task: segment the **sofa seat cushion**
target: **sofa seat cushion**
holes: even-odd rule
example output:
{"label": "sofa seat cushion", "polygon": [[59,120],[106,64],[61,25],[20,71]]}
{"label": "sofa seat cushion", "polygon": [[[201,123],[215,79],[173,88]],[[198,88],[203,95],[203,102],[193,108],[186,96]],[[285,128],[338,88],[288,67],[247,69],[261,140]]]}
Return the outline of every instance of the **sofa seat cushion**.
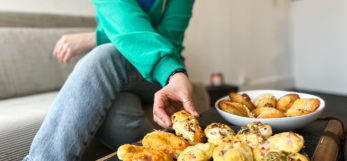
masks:
{"label": "sofa seat cushion", "polygon": [[22,160],[25,155],[28,154],[29,148],[33,139],[41,124],[53,101],[57,94],[57,92],[51,92],[47,93],[39,94],[17,98],[1,100],[0,103],[0,160]]}

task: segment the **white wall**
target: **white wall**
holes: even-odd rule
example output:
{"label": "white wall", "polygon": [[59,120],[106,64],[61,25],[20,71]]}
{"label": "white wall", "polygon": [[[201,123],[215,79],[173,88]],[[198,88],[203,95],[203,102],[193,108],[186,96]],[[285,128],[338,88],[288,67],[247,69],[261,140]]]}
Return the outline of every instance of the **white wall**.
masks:
{"label": "white wall", "polygon": [[[289,18],[290,4],[289,0],[220,0],[216,1],[212,0],[195,0],[194,14],[186,34],[185,44],[186,49],[183,53],[187,60],[186,63],[190,76],[193,81],[201,81],[206,84],[208,84],[210,74],[214,72],[221,72],[224,74],[226,83],[236,84],[241,83],[241,89],[268,88],[293,88],[293,83],[292,58],[290,53],[289,42]],[[242,84],[242,78],[246,78],[244,84]]]}
{"label": "white wall", "polygon": [[295,81],[296,87],[304,89],[342,94],[347,94],[347,22],[347,0],[303,0],[293,2],[292,8],[293,48]]}
{"label": "white wall", "polygon": [[49,13],[57,14],[74,15],[94,15],[95,13],[92,3],[88,0],[0,0],[0,11],[9,11],[28,12]]}

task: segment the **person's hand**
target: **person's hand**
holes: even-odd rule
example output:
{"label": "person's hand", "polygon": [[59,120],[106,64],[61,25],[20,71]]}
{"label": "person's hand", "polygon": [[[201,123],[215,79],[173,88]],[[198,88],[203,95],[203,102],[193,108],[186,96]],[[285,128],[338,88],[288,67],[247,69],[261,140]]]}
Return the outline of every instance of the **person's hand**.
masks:
{"label": "person's hand", "polygon": [[87,33],[67,34],[63,35],[60,39],[56,44],[53,53],[54,57],[55,55],[61,63],[68,63],[71,58],[78,55],[84,54],[88,52],[93,49],[96,45],[95,36],[95,32],[90,32],[92,33]]}
{"label": "person's hand", "polygon": [[194,116],[199,118],[199,114],[196,111],[194,106],[191,100],[192,90],[192,86],[186,75],[182,73],[177,73],[170,77],[170,83],[156,93],[154,98],[153,117],[154,121],[164,128],[170,128],[171,124],[170,116],[177,111],[182,107]]}

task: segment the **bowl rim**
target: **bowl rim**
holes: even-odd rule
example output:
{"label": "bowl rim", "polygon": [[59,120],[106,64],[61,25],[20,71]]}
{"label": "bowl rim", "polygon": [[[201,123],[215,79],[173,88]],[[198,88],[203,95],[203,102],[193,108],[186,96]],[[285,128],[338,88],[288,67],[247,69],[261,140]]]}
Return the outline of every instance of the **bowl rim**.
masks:
{"label": "bowl rim", "polygon": [[236,92],[239,94],[244,93],[248,94],[248,92],[257,92],[270,93],[275,91],[278,92],[284,92],[288,94],[290,93],[294,93],[299,95],[302,94],[312,96],[315,98],[319,99],[320,103],[319,107],[313,112],[304,115],[291,117],[273,118],[266,118],[262,119],[258,118],[253,118],[240,116],[226,112],[222,110],[218,107],[218,103],[222,100],[226,100],[224,99],[230,97],[227,95],[223,97],[218,99],[215,103],[215,107],[217,110],[218,111],[228,115],[232,117],[243,119],[247,119],[247,121],[264,121],[283,120],[287,120],[309,117],[318,113],[318,114],[322,112],[324,109],[326,104],[324,100],[320,97],[315,95],[306,93],[291,91],[279,90],[263,89],[259,89],[257,90],[249,90]]}

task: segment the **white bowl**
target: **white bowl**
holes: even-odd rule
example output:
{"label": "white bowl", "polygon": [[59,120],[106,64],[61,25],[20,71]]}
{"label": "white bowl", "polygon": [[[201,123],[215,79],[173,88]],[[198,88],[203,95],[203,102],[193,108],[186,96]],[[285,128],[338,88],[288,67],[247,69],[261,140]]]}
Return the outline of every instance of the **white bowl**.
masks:
{"label": "white bowl", "polygon": [[289,91],[273,90],[251,90],[249,91],[243,91],[238,93],[242,94],[240,93],[246,93],[251,99],[252,100],[259,95],[265,93],[271,93],[278,99],[283,96],[290,93],[294,93],[298,94],[301,98],[315,98],[319,99],[320,102],[320,106],[313,112],[305,115],[293,117],[273,118],[265,119],[261,119],[244,117],[228,113],[218,108],[218,102],[222,100],[230,100],[228,96],[226,96],[216,101],[215,106],[218,112],[222,117],[233,125],[242,126],[256,121],[264,123],[268,123],[273,129],[274,130],[278,131],[293,130],[301,128],[317,119],[318,116],[322,113],[325,106],[325,101],[321,98],[314,95],[296,92]]}

